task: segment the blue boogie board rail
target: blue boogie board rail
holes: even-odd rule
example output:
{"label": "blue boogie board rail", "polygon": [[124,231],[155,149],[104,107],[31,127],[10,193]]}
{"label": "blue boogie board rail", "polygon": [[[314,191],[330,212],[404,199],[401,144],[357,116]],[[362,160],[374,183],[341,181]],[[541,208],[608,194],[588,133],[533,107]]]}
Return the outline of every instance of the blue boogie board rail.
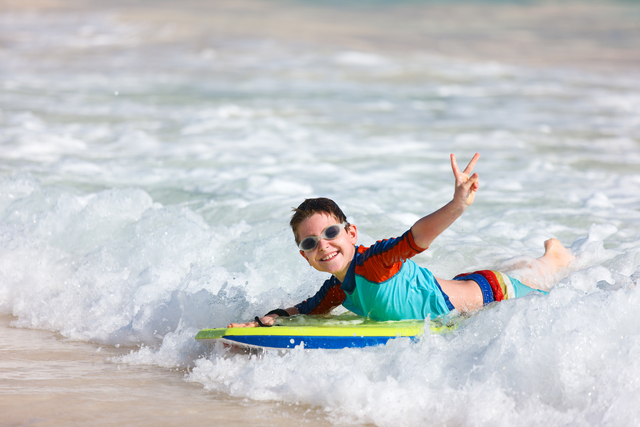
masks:
{"label": "blue boogie board rail", "polygon": [[[291,349],[301,345],[306,349],[330,349],[359,348],[371,346],[385,345],[388,341],[397,337],[383,336],[359,336],[355,337],[341,336],[267,336],[250,335],[246,336],[225,336],[222,341],[232,344],[239,344],[244,347],[253,347],[283,349]],[[414,339],[417,337],[408,337]]]}

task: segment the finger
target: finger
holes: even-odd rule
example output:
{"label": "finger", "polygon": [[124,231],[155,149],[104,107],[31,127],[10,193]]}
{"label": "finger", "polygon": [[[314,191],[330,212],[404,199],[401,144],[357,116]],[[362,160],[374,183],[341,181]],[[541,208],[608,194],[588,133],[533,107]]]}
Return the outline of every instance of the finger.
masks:
{"label": "finger", "polygon": [[475,194],[478,191],[479,187],[479,181],[475,175],[464,185],[468,185],[467,190],[469,195],[471,196]]}
{"label": "finger", "polygon": [[459,180],[459,185],[461,189],[463,189],[468,192],[473,191],[477,188],[479,178],[477,174],[475,174],[470,177],[467,177],[466,180]]}
{"label": "finger", "polygon": [[470,178],[468,182],[469,183],[471,183],[470,191],[476,191],[479,187],[479,177],[477,173],[474,173]]}
{"label": "finger", "polygon": [[455,156],[454,154],[450,154],[451,164],[454,176],[457,178],[457,177],[460,173],[459,167],[458,167]]}
{"label": "finger", "polygon": [[465,174],[470,174],[474,167],[480,156],[479,153],[475,153],[474,157],[472,159],[467,166],[464,171]]}
{"label": "finger", "polygon": [[271,326],[275,324],[275,318],[270,316],[266,316],[262,318],[261,319],[261,320],[263,324]]}
{"label": "finger", "polygon": [[227,328],[239,328],[256,327],[257,325],[258,324],[254,321],[250,322],[242,323],[232,323],[227,326]]}

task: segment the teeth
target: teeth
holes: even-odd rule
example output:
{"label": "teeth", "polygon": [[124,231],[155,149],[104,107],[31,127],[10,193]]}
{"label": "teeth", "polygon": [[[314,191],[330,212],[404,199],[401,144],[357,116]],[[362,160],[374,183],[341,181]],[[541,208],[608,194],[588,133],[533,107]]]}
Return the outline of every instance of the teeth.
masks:
{"label": "teeth", "polygon": [[337,256],[337,253],[334,253],[322,259],[322,261],[326,261],[333,258],[333,257]]}

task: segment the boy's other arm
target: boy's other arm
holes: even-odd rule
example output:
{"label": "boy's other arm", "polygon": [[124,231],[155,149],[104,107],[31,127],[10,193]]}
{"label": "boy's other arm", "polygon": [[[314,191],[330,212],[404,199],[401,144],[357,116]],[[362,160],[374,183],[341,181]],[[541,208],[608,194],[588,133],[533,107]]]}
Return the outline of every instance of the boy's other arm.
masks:
{"label": "boy's other arm", "polygon": [[[342,304],[347,295],[341,289],[341,284],[333,275],[330,279],[326,280],[314,296],[296,305],[285,310],[290,316],[300,314],[310,314],[314,315],[321,314],[327,314],[336,307]],[[270,314],[264,316],[259,319],[262,324],[266,326],[270,326],[274,324],[277,314],[270,312]],[[227,328],[240,327],[256,327],[261,325],[256,320],[243,323],[231,323]]]}
{"label": "boy's other arm", "polygon": [[[252,327],[257,327],[259,326],[258,322],[254,320],[254,321],[242,323],[232,323],[227,326],[227,328]],[[276,314],[271,314],[266,316],[261,317],[260,320],[264,325],[270,326],[275,323],[275,318],[280,317]],[[298,308],[291,307],[284,310],[291,316],[299,314]]]}
{"label": "boy's other arm", "polygon": [[477,173],[470,175],[480,155],[477,152],[462,173],[459,169],[454,154],[450,156],[452,168],[455,180],[455,187],[453,200],[435,212],[422,218],[415,223],[411,229],[415,243],[422,248],[428,248],[436,238],[454,222],[473,202],[477,191],[479,187],[479,177]]}

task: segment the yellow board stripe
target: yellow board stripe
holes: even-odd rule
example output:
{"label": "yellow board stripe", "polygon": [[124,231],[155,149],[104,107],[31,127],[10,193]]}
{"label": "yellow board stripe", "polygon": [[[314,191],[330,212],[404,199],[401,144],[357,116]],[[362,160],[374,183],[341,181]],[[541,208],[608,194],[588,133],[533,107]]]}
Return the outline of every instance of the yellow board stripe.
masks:
{"label": "yellow board stripe", "polygon": [[[399,337],[406,336],[410,337],[423,335],[425,327],[425,321],[395,321],[393,322],[376,322],[369,324],[365,323],[355,326],[351,325],[303,326],[284,326],[245,328],[217,328],[200,330],[196,336],[197,340],[217,339],[232,336],[285,336],[344,337],[348,336],[371,337]],[[430,321],[429,328],[432,333],[441,333],[456,330],[462,320],[448,323]]]}
{"label": "yellow board stripe", "polygon": [[424,322],[385,327],[376,325],[361,325],[357,327],[323,326],[276,326],[268,328],[228,328],[206,329],[202,330],[196,335],[196,339],[209,339],[220,338],[224,336],[388,336],[392,337],[399,336],[413,336],[422,335],[424,331]]}

